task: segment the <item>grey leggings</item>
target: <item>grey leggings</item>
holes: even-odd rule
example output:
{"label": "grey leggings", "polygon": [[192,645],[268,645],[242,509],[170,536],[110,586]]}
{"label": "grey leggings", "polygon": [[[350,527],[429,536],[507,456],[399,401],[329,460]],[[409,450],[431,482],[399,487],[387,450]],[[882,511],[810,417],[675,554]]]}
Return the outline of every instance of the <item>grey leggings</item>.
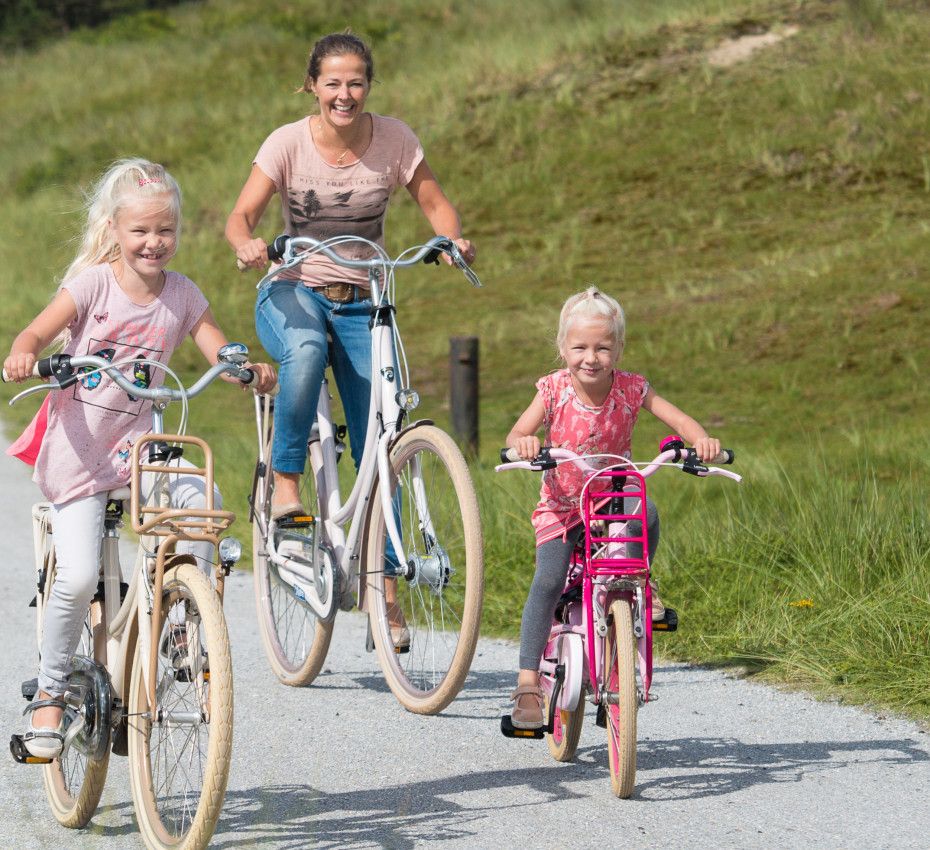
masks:
{"label": "grey leggings", "polygon": [[[52,526],[57,558],[57,575],[47,604],[40,650],[39,688],[55,697],[65,692],[71,668],[71,658],[79,642],[88,608],[98,586],[101,540],[107,496],[106,491],[54,506]],[[204,479],[199,476],[173,476],[169,488],[172,507],[202,508],[205,503]],[[193,554],[206,575],[211,571],[214,545],[205,541],[179,541],[176,552]],[[143,489],[147,491],[152,487],[151,473],[143,473]],[[214,509],[223,508],[219,491],[214,489]],[[186,460],[180,460],[179,465],[191,466]]]}
{"label": "grey leggings", "polygon": [[[546,542],[536,548],[536,570],[522,615],[519,665],[522,670],[537,670],[547,642],[555,609],[564,587],[572,554],[579,540],[583,538],[584,526],[580,524],[568,531],[565,540],[558,538]],[[653,502],[647,496],[647,537],[651,561],[654,556],[659,542],[659,521],[658,512]],[[630,544],[630,557],[641,557],[640,547],[635,544]],[[630,522],[630,534],[640,534],[637,522]],[[632,510],[632,506],[627,505],[625,510]]]}

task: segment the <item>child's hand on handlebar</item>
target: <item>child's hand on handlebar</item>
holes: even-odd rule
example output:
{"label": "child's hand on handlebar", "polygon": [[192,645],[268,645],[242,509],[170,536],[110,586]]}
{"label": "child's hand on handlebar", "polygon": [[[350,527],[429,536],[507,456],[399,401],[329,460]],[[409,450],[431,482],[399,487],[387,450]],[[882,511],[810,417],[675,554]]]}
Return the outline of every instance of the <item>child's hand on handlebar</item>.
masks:
{"label": "child's hand on handlebar", "polygon": [[4,376],[5,380],[13,381],[19,383],[33,377],[33,370],[36,360],[36,356],[31,352],[20,352],[18,353],[11,353],[4,362],[3,366]]}
{"label": "child's hand on handlebar", "polygon": [[516,438],[510,448],[514,449],[523,460],[529,461],[534,459],[539,455],[541,448],[540,440],[535,436],[531,435]]}
{"label": "child's hand on handlebar", "polygon": [[260,394],[265,394],[275,387],[277,380],[276,371],[270,364],[260,363],[253,364],[246,362],[243,367],[251,370],[255,376],[254,380],[248,385],[242,383],[236,376],[229,374],[222,374],[220,377],[224,380],[231,383],[238,384],[245,390],[253,390]]}
{"label": "child's hand on handlebar", "polygon": [[718,439],[710,437],[702,437],[695,441],[694,448],[698,456],[702,462],[712,462],[721,452],[721,444]]}

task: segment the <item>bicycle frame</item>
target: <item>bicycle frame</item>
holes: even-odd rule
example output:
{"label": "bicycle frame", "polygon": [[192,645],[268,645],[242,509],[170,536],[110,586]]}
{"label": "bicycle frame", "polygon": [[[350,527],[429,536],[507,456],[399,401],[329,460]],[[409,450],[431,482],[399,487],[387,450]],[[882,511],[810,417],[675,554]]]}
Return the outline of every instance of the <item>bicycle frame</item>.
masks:
{"label": "bicycle frame", "polygon": [[[323,243],[308,237],[294,237],[289,240],[283,264],[265,275],[256,287],[260,289],[275,279],[281,272],[297,263],[303,255],[294,252],[303,247],[323,252],[340,266],[367,269],[372,303],[370,397],[366,434],[360,467],[351,491],[343,502],[338,476],[335,427],[332,418],[327,378],[323,380],[309,447],[310,467],[315,480],[322,515],[317,519],[322,523],[336,562],[351,579],[359,583],[359,599],[362,591],[361,572],[358,568],[370,499],[375,497],[374,488],[376,475],[388,535],[400,564],[407,563],[403,541],[391,504],[389,451],[400,433],[428,421],[419,420],[403,428],[403,418],[415,405],[415,393],[400,384],[407,371],[399,368],[395,340],[399,335],[394,318],[395,309],[390,297],[388,282],[395,268],[411,266],[452,243],[442,237],[433,238],[410,258],[390,260],[381,247],[363,240],[374,248],[377,255],[373,260],[349,260],[335,253],[328,245],[347,241],[339,238],[330,243]],[[314,586],[314,571],[304,564],[273,551],[267,554],[287,582]],[[270,407],[269,400],[256,397],[255,403],[260,461],[270,468],[270,459],[263,456]],[[312,596],[307,600],[321,617],[328,614]],[[343,527],[351,521],[347,535]],[[412,399],[402,406],[401,399]]]}
{"label": "bicycle frame", "polygon": [[[553,627],[540,664],[540,685],[551,698],[558,691],[559,706],[565,710],[575,709],[586,684],[591,688],[591,701],[601,706],[610,695],[605,692],[603,661],[605,640],[608,630],[607,614],[613,601],[621,597],[631,606],[634,636],[637,642],[640,675],[639,698],[641,704],[649,701],[652,678],[652,640],[653,632],[645,480],[663,466],[678,466],[696,476],[721,475],[739,481],[741,476],[730,471],[701,465],[692,451],[679,444],[663,451],[647,465],[636,464],[622,457],[600,456],[617,462],[612,467],[600,468],[591,465],[586,458],[566,449],[549,448],[535,461],[520,461],[512,449],[502,452],[503,463],[495,467],[497,471],[516,468],[542,470],[563,462],[572,462],[588,474],[579,502],[579,513],[585,529],[583,544],[573,557],[566,583],[566,591],[581,586],[581,606],[574,602],[567,605],[572,622]],[[571,658],[571,647],[563,653],[561,642],[573,636],[583,642],[585,656],[580,675],[570,671],[575,681],[568,681],[563,658]],[[609,507],[614,499],[634,500],[633,510],[614,512]],[[630,558],[625,550],[632,545],[641,547],[642,557]],[[726,449],[715,462],[732,463],[732,453]],[[627,529],[632,521],[640,524],[640,534],[630,534]],[[602,522],[607,530],[603,532],[595,529]],[[610,527],[622,523],[621,532]]]}
{"label": "bicycle frame", "polygon": [[[76,370],[87,366],[107,373],[123,390],[152,400],[153,432],[140,437],[132,447],[130,485],[109,492],[109,502],[119,505],[107,509],[101,546],[101,573],[104,597],[101,621],[93,624],[94,658],[109,673],[109,685],[116,697],[125,703],[137,640],[148,660],[145,670],[149,704],[156,705],[155,692],[157,648],[151,638],[151,623],[159,621],[164,572],[174,556],[174,545],[180,540],[204,540],[218,547],[220,534],[236,519],[233,512],[214,509],[214,467],[212,451],[207,443],[198,437],[163,433],[163,413],[169,402],[198,394],[220,373],[237,371],[246,358],[245,347],[232,344],[220,352],[221,360],[188,390],[172,390],[164,387],[142,388],[132,385],[110,362],[91,355],[44,361],[61,388],[71,385]],[[130,501],[131,526],[141,539],[125,599],[121,599],[122,572],[118,547],[122,502]],[[32,512],[38,588],[43,593],[52,558],[48,544],[50,503],[37,503]],[[168,506],[168,484],[172,474],[203,477],[206,503],[204,508],[172,508]],[[170,444],[196,446],[203,454],[203,467],[171,466],[172,458],[181,454],[167,448]],[[142,449],[165,447],[161,462],[143,461]],[[142,501],[142,473],[151,473],[155,479],[147,500]],[[218,561],[215,573],[217,594],[222,602],[225,572]],[[11,404],[28,395],[49,390],[47,386],[29,388],[11,400]],[[66,746],[78,735],[82,724],[74,724],[66,738]]]}

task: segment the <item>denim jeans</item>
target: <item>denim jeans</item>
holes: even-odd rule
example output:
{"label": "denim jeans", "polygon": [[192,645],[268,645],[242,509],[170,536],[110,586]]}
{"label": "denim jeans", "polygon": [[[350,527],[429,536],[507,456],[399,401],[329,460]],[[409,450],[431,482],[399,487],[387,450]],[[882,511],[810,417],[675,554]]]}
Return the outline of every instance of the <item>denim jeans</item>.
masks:
{"label": "denim jeans", "polygon": [[[321,384],[326,366],[331,364],[342,403],[349,432],[351,452],[357,471],[360,464],[367,426],[370,397],[371,344],[368,324],[372,305],[370,298],[344,304],[332,302],[308,286],[280,281],[268,285],[258,298],[256,305],[256,326],[260,341],[269,354],[279,365],[279,392],[275,404],[272,468],[278,472],[302,473],[305,466],[309,433],[315,420]],[[327,339],[328,334],[332,337],[331,348]]]}

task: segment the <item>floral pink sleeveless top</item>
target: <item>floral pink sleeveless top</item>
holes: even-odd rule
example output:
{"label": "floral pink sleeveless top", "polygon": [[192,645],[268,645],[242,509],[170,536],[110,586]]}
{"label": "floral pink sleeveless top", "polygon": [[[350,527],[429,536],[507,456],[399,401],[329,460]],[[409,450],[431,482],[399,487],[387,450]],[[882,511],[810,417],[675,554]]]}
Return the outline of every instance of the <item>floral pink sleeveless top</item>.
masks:
{"label": "floral pink sleeveless top", "polygon": [[[581,402],[574,390],[568,369],[562,369],[540,379],[536,385],[544,404],[545,444],[553,447],[568,448],[580,454],[606,453],[630,457],[632,432],[641,406],[649,388],[647,380],[641,375],[614,369],[612,388],[601,407],[592,407]],[[532,516],[537,545],[562,536],[581,521],[578,509],[578,502],[585,476],[574,464],[566,463],[544,473],[539,502]]]}

